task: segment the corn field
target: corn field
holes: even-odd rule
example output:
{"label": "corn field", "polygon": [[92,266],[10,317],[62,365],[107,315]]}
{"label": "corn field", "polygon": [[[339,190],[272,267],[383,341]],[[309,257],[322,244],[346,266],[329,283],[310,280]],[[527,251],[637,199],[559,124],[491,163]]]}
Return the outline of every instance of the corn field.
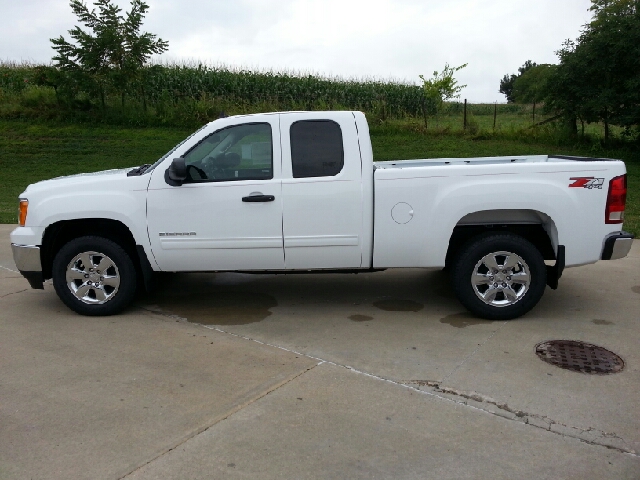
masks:
{"label": "corn field", "polygon": [[[125,107],[120,102],[121,94],[107,85],[107,109],[101,112],[96,98],[81,89],[74,90],[72,96],[62,97],[55,83],[43,81],[42,69],[52,67],[25,63],[0,63],[0,117],[35,116],[54,118],[70,118],[88,116],[118,123],[141,124],[159,124],[191,126],[216,118],[222,113],[229,115],[266,111],[309,110],[358,110],[366,112],[371,118],[380,120],[422,117],[424,96],[422,86],[390,80],[329,78],[316,75],[285,72],[255,71],[199,64],[161,64],[144,67],[136,83],[127,86]],[[457,101],[445,104],[443,115],[461,115],[463,105]],[[473,105],[473,115],[494,115],[494,105]],[[500,113],[522,113],[522,105],[498,105]]]}
{"label": "corn field", "polygon": [[167,92],[174,98],[188,97],[197,99],[205,95],[230,99],[250,104],[255,103],[272,103],[287,109],[303,107],[310,109],[326,108],[331,109],[340,108],[369,111],[384,109],[391,116],[417,115],[421,110],[422,92],[419,86],[393,82],[346,80],[339,78],[329,79],[311,75],[304,76],[300,75],[274,72],[257,72],[210,67],[199,65],[195,67],[174,65],[151,68],[148,75],[149,97],[151,101],[160,101],[163,94]]}

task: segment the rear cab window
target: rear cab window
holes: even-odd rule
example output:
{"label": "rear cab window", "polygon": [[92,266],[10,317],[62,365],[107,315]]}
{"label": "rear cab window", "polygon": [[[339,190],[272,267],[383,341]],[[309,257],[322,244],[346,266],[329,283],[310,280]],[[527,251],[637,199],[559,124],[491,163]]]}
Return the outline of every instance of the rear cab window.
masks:
{"label": "rear cab window", "polygon": [[342,132],[339,124],[331,120],[304,120],[293,123],[290,128],[291,156],[293,178],[325,177],[336,176],[341,172],[344,166],[344,154]]}

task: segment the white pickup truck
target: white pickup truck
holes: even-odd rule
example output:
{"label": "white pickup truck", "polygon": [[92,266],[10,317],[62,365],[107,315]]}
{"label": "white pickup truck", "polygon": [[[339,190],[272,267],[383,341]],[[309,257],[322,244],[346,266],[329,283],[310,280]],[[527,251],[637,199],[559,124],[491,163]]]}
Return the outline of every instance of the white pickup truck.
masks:
{"label": "white pickup truck", "polygon": [[555,289],[564,268],[624,257],[631,247],[633,236],[621,231],[626,195],[626,171],[624,163],[618,160],[553,156],[526,156],[374,162],[367,121],[362,113],[342,111],[270,113],[222,118],[205,125],[155,163],[127,170],[116,170],[58,178],[30,185],[20,197],[19,227],[10,234],[16,266],[34,288],[42,288],[44,279],[52,278],[57,295],[70,309],[87,316],[116,314],[131,302],[138,284],[150,288],[156,271],[358,272],[400,267],[449,268],[456,297],[472,313],[487,319],[512,319],[534,308],[547,285]]}

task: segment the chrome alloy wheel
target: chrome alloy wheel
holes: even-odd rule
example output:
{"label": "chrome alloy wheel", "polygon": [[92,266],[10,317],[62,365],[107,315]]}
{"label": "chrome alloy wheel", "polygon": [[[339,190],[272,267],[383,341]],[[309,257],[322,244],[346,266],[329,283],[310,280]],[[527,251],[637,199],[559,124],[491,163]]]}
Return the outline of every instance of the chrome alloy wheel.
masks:
{"label": "chrome alloy wheel", "polygon": [[104,304],[113,298],[117,292],[120,285],[120,275],[118,269],[113,260],[103,253],[92,251],[88,251],[79,254],[74,257],[68,265],[66,269],[66,282],[71,292],[77,299],[86,304]]}
{"label": "chrome alloy wheel", "polygon": [[516,254],[505,251],[498,251],[484,256],[475,266],[471,275],[471,281],[475,294],[486,304],[496,307],[506,307],[514,304],[524,297],[530,286],[531,282],[530,270],[523,258]]}

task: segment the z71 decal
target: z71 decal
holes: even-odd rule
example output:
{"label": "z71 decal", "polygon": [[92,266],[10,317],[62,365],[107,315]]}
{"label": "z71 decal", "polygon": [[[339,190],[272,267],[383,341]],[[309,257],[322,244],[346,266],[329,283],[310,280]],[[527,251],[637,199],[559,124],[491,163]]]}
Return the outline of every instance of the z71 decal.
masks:
{"label": "z71 decal", "polygon": [[576,188],[598,189],[602,189],[602,186],[604,182],[604,178],[586,177],[575,177],[569,179],[574,182],[570,184],[569,183],[569,187]]}

